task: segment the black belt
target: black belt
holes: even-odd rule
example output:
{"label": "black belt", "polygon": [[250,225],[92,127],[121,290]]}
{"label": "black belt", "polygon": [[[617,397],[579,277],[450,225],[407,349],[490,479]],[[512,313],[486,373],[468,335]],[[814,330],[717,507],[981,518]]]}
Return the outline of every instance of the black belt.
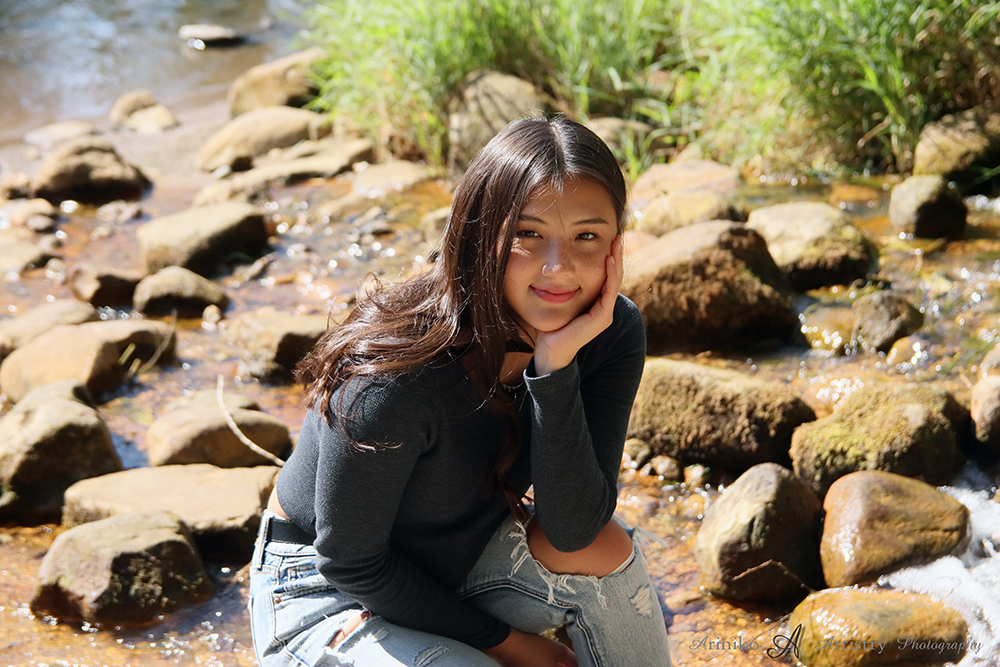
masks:
{"label": "black belt", "polygon": [[276,516],[270,518],[268,522],[266,540],[276,542],[287,543],[311,546],[315,542],[316,536],[304,530],[294,523]]}

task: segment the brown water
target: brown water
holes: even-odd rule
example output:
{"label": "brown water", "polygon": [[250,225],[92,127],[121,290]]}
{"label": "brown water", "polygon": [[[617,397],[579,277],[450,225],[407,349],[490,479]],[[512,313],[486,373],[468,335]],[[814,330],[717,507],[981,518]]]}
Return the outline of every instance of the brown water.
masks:
{"label": "brown water", "polygon": [[[822,414],[867,378],[888,376],[941,383],[966,403],[984,350],[1000,336],[1000,219],[990,210],[975,212],[966,239],[949,242],[901,241],[892,234],[885,215],[885,198],[856,217],[857,224],[882,247],[882,278],[891,281],[926,312],[925,352],[900,366],[890,366],[883,357],[866,353],[842,358],[794,346],[737,354],[701,353],[698,361],[741,370],[790,385]],[[264,305],[315,313],[344,306],[366,273],[377,270],[391,276],[421,262],[432,249],[414,226],[421,214],[449,202],[449,185],[429,182],[408,193],[366,203],[337,220],[320,219],[313,212],[319,203],[347,192],[349,184],[342,178],[282,189],[268,207],[273,238],[271,266],[254,279],[240,279],[239,272],[218,278],[234,299],[227,320]],[[245,572],[210,564],[219,591],[210,601],[142,629],[93,629],[31,617],[28,607],[39,562],[60,528],[53,526],[23,528],[8,526],[0,530],[0,665],[215,665],[235,667],[254,664],[245,610]],[[763,652],[781,630],[788,606],[754,607],[701,596],[691,547],[705,509],[719,494],[718,486],[692,488],[626,472],[621,478],[620,513],[667,542],[649,547],[650,566],[669,617],[674,664],[692,667],[720,663],[742,666],[774,664]],[[144,432],[166,403],[185,393],[214,386],[219,373],[227,379],[227,389],[253,396],[264,411],[279,417],[296,433],[302,416],[302,391],[295,387],[274,387],[236,376],[237,356],[221,331],[190,321],[178,324],[177,363],[148,370],[103,402],[101,409],[127,467],[145,466]],[[92,209],[78,209],[63,223],[65,264],[85,260],[138,269],[138,249],[133,230],[141,221],[113,225],[99,220]],[[48,299],[72,296],[54,273],[39,270],[0,282],[1,317],[12,316]],[[148,217],[185,209],[195,190],[181,181],[155,190],[144,206]],[[792,188],[746,188],[741,196],[751,206],[797,198],[826,199],[826,185]],[[385,222],[379,236],[358,233],[352,223],[360,216]],[[802,301],[848,299],[850,291],[843,288],[810,295]],[[108,310],[108,318],[128,315]]]}

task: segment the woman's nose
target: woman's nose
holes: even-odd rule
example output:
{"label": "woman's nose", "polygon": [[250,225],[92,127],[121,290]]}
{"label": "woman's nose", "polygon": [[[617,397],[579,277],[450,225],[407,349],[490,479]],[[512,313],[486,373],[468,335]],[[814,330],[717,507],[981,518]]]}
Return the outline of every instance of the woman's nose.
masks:
{"label": "woman's nose", "polygon": [[546,249],[542,269],[543,274],[552,276],[570,272],[572,268],[572,259],[567,244],[557,241],[552,241]]}

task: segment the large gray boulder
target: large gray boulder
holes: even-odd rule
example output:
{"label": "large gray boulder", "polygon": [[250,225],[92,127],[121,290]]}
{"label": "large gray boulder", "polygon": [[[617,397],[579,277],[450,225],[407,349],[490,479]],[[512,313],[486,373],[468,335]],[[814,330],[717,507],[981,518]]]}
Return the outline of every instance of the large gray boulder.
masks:
{"label": "large gray boulder", "polygon": [[804,596],[811,590],[822,587],[823,579],[818,551],[823,511],[819,500],[813,491],[796,478],[790,470],[773,463],[764,463],[751,468],[738,478],[707,510],[695,541],[694,554],[699,567],[701,586],[716,595],[741,600],[778,599]]}
{"label": "large gray boulder", "polygon": [[463,172],[472,159],[488,142],[496,134],[510,122],[526,115],[545,113],[551,105],[548,99],[537,91],[531,83],[511,75],[488,71],[478,71],[470,74],[463,83],[449,111],[448,131],[449,149],[448,158],[450,169]]}
{"label": "large gray boulder", "polygon": [[787,280],[768,252],[765,240],[756,232],[738,223],[716,221],[696,224],[678,229],[635,251],[625,262],[625,274],[621,292],[635,302],[642,313],[651,346],[657,349],[684,347],[703,348],[714,345],[743,345],[770,338],[790,338],[798,331],[798,325]]}
{"label": "large gray boulder", "polygon": [[99,319],[99,314],[93,306],[74,299],[59,299],[30,308],[15,318],[0,321],[0,362],[14,350],[41,334],[56,326],[77,324]]}
{"label": "large gray boulder", "polygon": [[966,541],[969,522],[969,511],[963,504],[925,482],[883,471],[865,470],[851,473],[834,482],[824,500],[825,517],[820,552],[826,583],[831,586],[848,586],[873,582],[881,575],[902,567],[924,563],[951,552]]}
{"label": "large gray boulder", "polygon": [[942,388],[928,384],[882,382],[868,384],[852,394],[830,415],[801,426],[794,432],[790,451],[796,474],[822,497],[837,479],[857,470],[880,470],[912,477],[920,477],[933,484],[945,484],[960,470],[963,459],[958,443],[966,436],[969,425],[969,412]]}
{"label": "large gray boulder", "polygon": [[902,234],[924,238],[938,238],[960,235],[966,226],[968,210],[958,191],[950,187],[948,182],[942,177],[938,176],[911,176],[894,187],[890,196],[889,215],[892,226]]}
{"label": "large gray boulder", "polygon": [[310,77],[311,66],[325,55],[323,50],[317,47],[285,56],[276,60],[252,67],[237,78],[230,87],[227,96],[231,116],[235,117],[258,108],[273,106],[302,107],[318,94],[318,86]]}
{"label": "large gray boulder", "polygon": [[918,331],[923,323],[923,314],[899,293],[888,291],[880,291],[860,297],[851,305],[855,320],[853,338],[867,349],[885,353],[889,351],[895,342]]}
{"label": "large gray boulder", "polygon": [[88,392],[80,382],[68,380],[39,387],[26,394],[0,421],[0,522],[12,520],[22,523],[34,523],[57,520],[60,514],[65,490],[79,480],[121,470],[122,463],[114,448],[108,427],[98,413]]}
{"label": "large gray boulder", "polygon": [[131,511],[166,510],[174,512],[189,526],[200,551],[206,559],[248,562],[251,555],[262,512],[272,490],[279,467],[271,466],[225,469],[206,464],[192,464],[127,470],[78,482],[66,490],[62,523],[71,527]]}
{"label": "large gray boulder", "polygon": [[93,137],[87,137],[64,144],[52,152],[39,167],[32,180],[32,191],[34,196],[57,202],[69,199],[86,203],[101,204],[120,199],[139,199],[150,185],[148,178],[136,167],[126,162],[117,152],[113,145],[105,140]]}
{"label": "large gray boulder", "polygon": [[77,325],[60,325],[45,332],[12,352],[0,365],[0,387],[11,401],[16,403],[34,388],[62,380],[76,380],[84,384],[92,396],[97,396],[118,386],[125,376],[125,368],[119,362],[120,353],[113,343]]}
{"label": "large gray boulder", "polygon": [[176,214],[160,217],[142,225],[137,231],[142,261],[148,273],[154,273],[168,266],[180,266],[204,275],[214,272],[225,261],[236,255],[257,256],[266,249],[268,236],[262,209],[243,203],[224,203],[208,206],[191,208]]}
{"label": "large gray boulder", "polygon": [[31,611],[38,616],[46,615],[65,621],[82,621],[93,624],[139,624],[153,621],[183,605],[199,603],[211,596],[212,586],[204,565],[187,527],[179,517],[169,512],[152,511],[128,513],[73,528],[59,535],[46,554],[39,569],[37,586],[31,604]]}
{"label": "large gray boulder", "polygon": [[316,139],[328,132],[327,117],[315,112],[284,106],[273,106],[250,110],[230,121],[209,138],[199,151],[197,164],[201,170],[212,171],[224,166],[239,170],[248,169],[256,158],[266,154],[273,149],[290,147],[301,141]]}
{"label": "large gray boulder", "polygon": [[938,175],[965,186],[983,186],[982,177],[1000,163],[1000,113],[976,107],[956,114],[950,114],[927,124],[922,129],[914,154],[913,175]]}
{"label": "large gray boulder", "polygon": [[[272,460],[254,451],[242,442],[231,429],[222,410],[211,403],[203,407],[192,407],[173,410],[156,419],[147,430],[146,445],[150,465],[157,466],[184,464],[207,463],[222,468],[263,465],[270,464]],[[253,410],[236,409],[230,411],[231,417],[245,437],[262,449],[278,457],[287,456],[291,443],[288,427],[275,417]]]}
{"label": "large gray boulder", "polygon": [[638,392],[631,412],[628,431],[630,437],[638,438],[649,445],[654,455],[665,455],[679,459],[685,463],[705,463],[729,469],[744,469],[766,461],[787,462],[793,432],[800,425],[816,418],[814,411],[786,386],[727,369],[713,368],[690,362],[656,358],[648,358]]}
{"label": "large gray boulder", "polygon": [[755,230],[767,241],[768,249],[777,264],[786,274],[793,289],[803,291],[831,285],[847,284],[866,275],[872,269],[877,257],[877,249],[853,225],[846,214],[828,204],[820,202],[793,202],[759,208],[750,212],[747,222],[748,227]]}
{"label": "large gray boulder", "polygon": [[249,375],[272,382],[292,381],[295,366],[312,348],[327,330],[329,319],[326,315],[299,315],[279,312],[272,308],[264,308],[244,314],[228,325],[227,336],[234,344],[240,359],[238,375]]}
{"label": "large gray boulder", "polygon": [[180,317],[199,317],[208,306],[212,305],[224,310],[229,303],[229,297],[220,286],[196,273],[180,266],[168,266],[141,280],[136,287],[133,297],[135,311],[148,315],[161,316],[175,314]]}

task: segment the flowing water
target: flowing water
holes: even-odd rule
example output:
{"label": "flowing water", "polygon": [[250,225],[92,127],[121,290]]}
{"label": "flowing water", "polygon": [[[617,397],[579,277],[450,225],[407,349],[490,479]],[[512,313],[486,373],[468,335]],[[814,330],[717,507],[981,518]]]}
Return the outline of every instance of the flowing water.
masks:
{"label": "flowing water", "polygon": [[[46,122],[102,115],[118,94],[143,86],[168,103],[200,95],[218,100],[232,79],[245,68],[289,50],[298,3],[275,0],[132,1],[128,3],[74,0],[3,0],[0,17],[0,144]],[[848,208],[860,228],[881,247],[881,275],[925,312],[926,322],[912,356],[895,365],[878,355],[837,356],[803,347],[775,347],[740,353],[701,353],[697,361],[747,372],[790,385],[823,415],[855,387],[876,377],[940,383],[967,405],[983,352],[1000,338],[1000,217],[995,200],[975,200],[970,229],[962,240],[925,242],[898,240],[887,223],[885,189],[875,183],[868,202]],[[421,214],[449,203],[450,184],[438,181],[361,206],[332,221],[314,213],[320,203],[348,192],[350,185],[344,177],[277,190],[268,210],[273,237],[271,264],[262,274],[251,277],[237,273],[218,279],[233,299],[226,320],[264,306],[309,313],[344,308],[366,273],[377,270],[389,277],[422,262],[432,248],[416,227]],[[53,525],[22,527],[0,527],[0,665],[254,665],[245,610],[246,576],[239,564],[208,564],[218,592],[208,603],[183,610],[146,628],[95,628],[33,617],[28,609],[38,565],[60,528]],[[789,605],[736,605],[700,594],[692,548],[701,519],[729,477],[716,476],[709,485],[687,486],[627,471],[621,477],[620,514],[664,540],[649,547],[648,560],[668,615],[674,663],[685,666],[720,664],[752,667],[781,663],[763,653],[782,632]],[[303,416],[301,388],[268,386],[237,375],[237,355],[221,330],[193,321],[178,323],[177,362],[144,372],[105,400],[100,408],[127,468],[146,465],[144,431],[166,404],[178,396],[214,386],[217,375],[227,377],[227,390],[247,394],[296,432]],[[995,553],[1000,541],[1000,519],[991,497],[996,491],[997,471],[973,469],[948,490],[975,510],[977,552],[888,580],[886,585],[929,590],[961,602],[977,638],[991,644],[962,665],[995,665],[996,629],[1000,627]],[[123,223],[104,222],[88,207],[70,211],[60,225],[66,266],[81,261],[139,269],[135,228],[145,219],[186,209],[201,181],[193,178],[160,183],[143,203],[144,219]],[[43,301],[72,296],[59,271],[40,270],[0,279],[0,318],[12,317]],[[249,45],[225,52],[191,52],[176,40],[177,26],[212,21],[257,30]],[[798,199],[827,200],[832,184],[813,182],[790,187],[748,186],[739,195],[750,207]],[[850,301],[850,288],[810,293],[801,303]],[[357,220],[379,221],[378,234],[358,232]],[[107,310],[105,317],[127,317],[130,313]],[[948,585],[957,580],[964,582],[962,592]]]}

